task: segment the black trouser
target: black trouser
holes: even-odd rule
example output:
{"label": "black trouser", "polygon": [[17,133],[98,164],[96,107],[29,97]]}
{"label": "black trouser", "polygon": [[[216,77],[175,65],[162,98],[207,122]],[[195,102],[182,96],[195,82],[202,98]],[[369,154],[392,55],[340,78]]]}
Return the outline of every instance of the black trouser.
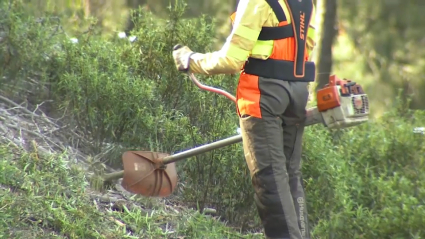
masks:
{"label": "black trouser", "polygon": [[255,200],[261,220],[263,224],[266,238],[281,239],[306,239],[310,238],[308,227],[307,209],[302,180],[301,167],[302,138],[304,130],[305,110],[308,99],[308,83],[300,82],[289,82],[280,80],[259,78],[259,88],[261,93],[260,104],[262,118],[245,115],[241,115],[240,124],[246,161],[251,173],[252,181],[255,191]]}

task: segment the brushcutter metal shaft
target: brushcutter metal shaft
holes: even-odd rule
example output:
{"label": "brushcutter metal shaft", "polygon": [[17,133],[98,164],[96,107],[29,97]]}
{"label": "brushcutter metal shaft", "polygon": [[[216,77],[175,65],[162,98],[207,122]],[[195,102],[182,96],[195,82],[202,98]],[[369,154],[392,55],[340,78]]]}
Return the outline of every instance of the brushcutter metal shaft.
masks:
{"label": "brushcutter metal shaft", "polygon": [[[239,134],[234,136],[211,143],[200,146],[168,156],[161,158],[152,159],[152,160],[165,165],[169,164],[201,154],[220,148],[237,143],[242,142],[242,135]],[[194,75],[190,73],[189,77],[193,83],[201,89],[204,90],[220,94],[226,97],[235,103],[236,103],[235,97],[231,94],[223,90],[213,87],[205,85],[198,81]],[[320,113],[318,112],[317,107],[307,109],[306,115],[305,126],[307,126],[319,123],[323,123],[323,119]],[[122,171],[116,172],[104,175],[104,181],[110,181],[115,180],[124,176],[124,170]]]}
{"label": "brushcutter metal shaft", "polygon": [[[231,137],[208,144],[207,144],[194,148],[162,158],[163,159],[156,159],[163,164],[169,164],[175,162],[195,156],[201,154],[220,148],[237,143],[242,141],[242,135],[236,135]],[[124,174],[124,170],[115,172],[104,175],[103,178],[104,181],[110,181],[122,178]]]}
{"label": "brushcutter metal shaft", "polygon": [[[200,146],[168,156],[157,160],[162,161],[163,164],[167,164],[175,162],[195,156],[201,154],[220,148],[237,143],[242,142],[242,135],[237,135],[224,139],[208,144]],[[307,110],[307,115],[305,123],[305,126],[313,125],[318,123],[322,123],[323,119],[317,109],[317,107],[314,107]],[[124,171],[120,171],[105,175],[104,178],[105,181],[109,181],[124,177]]]}
{"label": "brushcutter metal shaft", "polygon": [[163,164],[167,164],[192,157],[201,154],[220,148],[237,143],[242,141],[242,136],[240,135],[237,135],[221,140],[208,144],[203,145],[198,147],[187,150],[173,155],[168,156],[162,159]]}

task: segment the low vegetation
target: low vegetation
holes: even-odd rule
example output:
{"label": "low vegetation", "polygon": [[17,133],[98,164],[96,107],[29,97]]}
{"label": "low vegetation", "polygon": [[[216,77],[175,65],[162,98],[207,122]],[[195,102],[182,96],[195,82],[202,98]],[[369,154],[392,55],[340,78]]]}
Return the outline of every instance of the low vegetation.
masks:
{"label": "low vegetation", "polygon": [[69,158],[65,153],[55,154],[43,154],[39,152],[36,145],[29,151],[9,145],[0,145],[0,169],[2,173],[0,180],[0,238],[7,238],[169,238],[256,238],[252,236],[245,237],[212,217],[204,215],[181,206],[167,204],[160,200],[148,199],[137,197],[123,193],[100,193],[90,190],[85,171],[80,164],[71,163]]}

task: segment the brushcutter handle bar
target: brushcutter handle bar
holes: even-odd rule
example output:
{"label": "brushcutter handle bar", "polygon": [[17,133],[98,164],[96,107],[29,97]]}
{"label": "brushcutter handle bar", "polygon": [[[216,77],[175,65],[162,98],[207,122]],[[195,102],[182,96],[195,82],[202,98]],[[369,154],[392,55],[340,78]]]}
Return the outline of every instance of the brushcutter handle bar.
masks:
{"label": "brushcutter handle bar", "polygon": [[[228,92],[220,89],[202,84],[194,75],[193,73],[188,73],[189,77],[193,83],[201,89],[204,90],[223,95],[235,103],[236,103],[236,98]],[[183,45],[178,44],[172,47],[174,51],[179,49],[183,47]]]}
{"label": "brushcutter handle bar", "polygon": [[235,96],[234,96],[228,92],[221,89],[216,88],[202,84],[194,75],[193,73],[189,73],[189,77],[193,83],[201,89],[204,90],[223,95],[235,103],[236,103],[236,99]]}

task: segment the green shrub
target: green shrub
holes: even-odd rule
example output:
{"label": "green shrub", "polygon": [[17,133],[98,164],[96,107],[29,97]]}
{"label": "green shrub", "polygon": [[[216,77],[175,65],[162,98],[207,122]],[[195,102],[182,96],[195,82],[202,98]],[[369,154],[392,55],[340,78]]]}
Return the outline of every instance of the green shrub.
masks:
{"label": "green shrub", "polygon": [[36,18],[26,15],[22,4],[16,2],[9,5],[9,1],[2,1],[0,4],[0,34],[0,92],[11,97],[15,97],[20,96],[21,100],[27,96],[31,100],[47,99],[49,95],[47,80],[51,78],[51,74],[55,74],[51,59],[52,54],[59,49],[58,43],[64,39],[65,35],[57,18],[53,17]]}
{"label": "green shrub", "polygon": [[[401,105],[378,120],[350,129],[346,129],[341,132],[329,133],[317,127],[308,129],[305,141],[304,162],[304,173],[307,177],[307,191],[309,202],[310,218],[314,225],[315,238],[422,238],[425,234],[425,230],[423,226],[425,209],[423,203],[425,183],[424,165],[425,157],[425,136],[412,133],[415,127],[423,126],[425,122],[425,111],[406,111],[405,105]],[[402,117],[401,112],[406,112]]]}

